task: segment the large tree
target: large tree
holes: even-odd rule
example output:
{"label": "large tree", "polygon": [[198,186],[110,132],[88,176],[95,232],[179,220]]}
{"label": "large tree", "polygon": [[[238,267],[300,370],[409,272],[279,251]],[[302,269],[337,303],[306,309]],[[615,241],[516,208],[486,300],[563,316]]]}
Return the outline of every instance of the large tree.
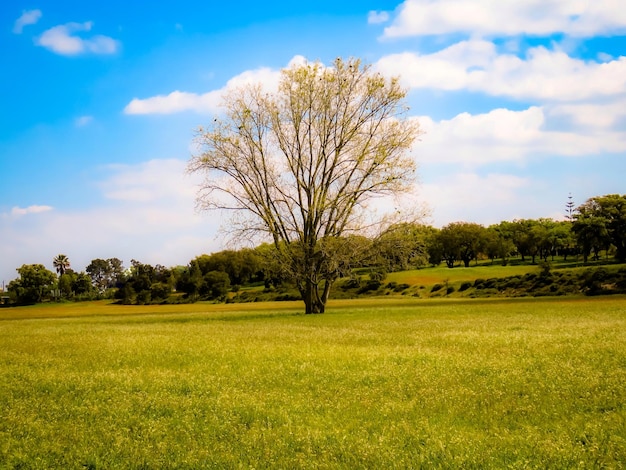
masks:
{"label": "large tree", "polygon": [[344,235],[363,226],[367,203],[374,197],[397,194],[406,190],[413,181],[415,163],[408,153],[419,132],[417,122],[406,118],[405,92],[397,78],[387,79],[359,61],[337,59],[330,68],[316,62],[294,65],[282,71],[280,83],[277,92],[268,92],[259,84],[246,85],[226,95],[224,101],[225,114],[215,119],[209,128],[199,130],[198,140],[203,152],[190,160],[189,171],[205,173],[206,179],[198,198],[200,208],[233,210],[240,216],[233,219],[233,229],[240,234],[266,234],[272,239],[285,269],[301,293],[307,313],[322,313],[337,272],[328,258],[334,252],[323,249],[326,240],[340,241]]}
{"label": "large tree", "polygon": [[117,258],[111,258],[106,260],[97,258],[91,261],[89,265],[86,267],[86,271],[92,280],[93,284],[101,294],[108,288],[113,287],[124,278],[124,271],[122,261]]}
{"label": "large tree", "polygon": [[615,256],[617,260],[622,262],[626,261],[626,195],[610,194],[611,195],[599,196],[588,199],[585,203],[577,208],[577,212],[574,217],[573,229],[580,241],[581,233],[586,233],[589,226],[596,227],[596,233],[601,237],[600,233],[601,231],[600,226],[604,226],[606,239],[605,245],[612,243],[615,247],[616,251]]}
{"label": "large tree", "polygon": [[530,219],[517,219],[512,222],[508,223],[508,229],[511,234],[511,239],[521,257],[522,261],[525,261],[525,256],[531,256],[533,265],[535,262],[535,258],[539,252],[539,248],[541,233],[541,229],[537,228],[539,224],[538,220]]}
{"label": "large tree", "polygon": [[56,280],[56,276],[50,271],[40,264],[32,264],[28,265],[23,265],[17,269],[20,278],[11,281],[8,285],[8,291],[14,296],[18,303],[29,304],[40,302],[55,288]]}
{"label": "large tree", "polygon": [[469,267],[472,260],[478,259],[478,255],[482,252],[487,238],[487,230],[480,224],[465,222],[455,222],[447,225],[441,229],[437,236],[442,252],[442,256],[449,268],[453,268],[457,260],[463,261],[465,267]]}

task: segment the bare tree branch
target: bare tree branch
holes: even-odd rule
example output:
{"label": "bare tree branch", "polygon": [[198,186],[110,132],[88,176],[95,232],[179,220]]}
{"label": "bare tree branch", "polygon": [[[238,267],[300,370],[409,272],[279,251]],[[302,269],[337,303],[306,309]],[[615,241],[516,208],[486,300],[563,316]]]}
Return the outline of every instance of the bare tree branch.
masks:
{"label": "bare tree branch", "polygon": [[408,153],[420,131],[416,122],[406,119],[405,93],[397,79],[386,79],[355,59],[344,61],[338,58],[330,68],[318,63],[299,65],[283,70],[278,93],[266,94],[259,85],[247,85],[224,96],[225,114],[206,129],[201,129],[196,140],[204,151],[190,160],[188,171],[205,173],[206,179],[197,200],[201,209],[223,209],[246,212],[249,216],[238,221],[241,233],[259,232],[270,235],[285,267],[301,291],[308,313],[322,312],[332,283],[338,276],[342,253],[354,253],[333,240],[339,240],[349,231],[357,230],[369,200],[382,196],[399,194],[410,188],[414,181],[415,163]]}

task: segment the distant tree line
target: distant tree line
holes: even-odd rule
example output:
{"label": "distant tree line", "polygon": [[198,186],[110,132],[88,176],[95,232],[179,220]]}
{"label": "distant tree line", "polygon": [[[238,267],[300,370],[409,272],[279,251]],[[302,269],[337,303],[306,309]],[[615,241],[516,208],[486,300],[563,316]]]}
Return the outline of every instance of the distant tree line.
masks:
{"label": "distant tree line", "polygon": [[[337,278],[352,278],[356,270],[366,269],[375,282],[385,278],[386,273],[443,264],[451,268],[468,267],[480,260],[488,260],[506,265],[514,256],[531,263],[546,262],[560,257],[564,260],[575,257],[585,263],[590,260],[613,259],[619,262],[626,262],[626,195],[615,194],[591,198],[573,211],[571,200],[567,205],[566,220],[560,221],[546,218],[505,221],[487,227],[472,222],[454,222],[439,229],[427,225],[407,223],[395,224],[375,238],[353,235],[344,237],[339,242],[331,240],[321,241],[321,249],[325,251],[326,272]],[[19,277],[8,284],[7,288],[12,304],[30,304],[50,300],[83,300],[113,297],[123,304],[138,304],[175,302],[251,300],[240,290],[245,286],[262,286],[267,291],[277,291],[292,283],[273,245],[264,244],[254,248],[247,248],[200,255],[186,265],[169,268],[159,265],[154,266],[133,260],[127,269],[118,258],[93,259],[83,272],[74,272],[67,256],[62,253],[52,260],[56,274],[41,264],[24,265],[17,269]]]}

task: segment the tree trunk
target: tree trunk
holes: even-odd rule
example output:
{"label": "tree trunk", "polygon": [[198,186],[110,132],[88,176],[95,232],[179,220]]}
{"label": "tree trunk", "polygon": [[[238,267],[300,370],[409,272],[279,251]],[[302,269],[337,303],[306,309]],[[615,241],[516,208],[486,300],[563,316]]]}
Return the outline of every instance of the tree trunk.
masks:
{"label": "tree trunk", "polygon": [[313,281],[309,279],[306,279],[303,291],[301,292],[305,306],[305,314],[315,314],[324,313],[325,309],[325,302],[320,298],[317,284],[313,283]]}

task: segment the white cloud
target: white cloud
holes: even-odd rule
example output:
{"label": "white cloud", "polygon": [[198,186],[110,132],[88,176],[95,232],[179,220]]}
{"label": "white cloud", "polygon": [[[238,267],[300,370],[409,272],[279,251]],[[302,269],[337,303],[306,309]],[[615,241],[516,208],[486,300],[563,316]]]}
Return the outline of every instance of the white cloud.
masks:
{"label": "white cloud", "polygon": [[85,115],[79,117],[75,119],[75,125],[78,127],[82,127],[86,126],[93,121],[93,116]]}
{"label": "white cloud", "polygon": [[618,131],[614,128],[621,121],[626,119],[626,97],[616,97],[607,103],[581,103],[565,104],[554,106],[549,109],[549,113],[555,117],[564,117],[574,124],[580,126],[582,131],[586,129],[595,128],[603,129],[607,131],[613,130]]}
{"label": "white cloud", "polygon": [[467,90],[497,96],[505,96],[518,99],[567,100],[582,100],[600,96],[608,96],[626,92],[626,57],[602,63],[575,59],[562,52],[539,47],[529,49],[524,60],[513,54],[499,54],[492,42],[474,39],[460,42],[434,53],[421,55],[411,52],[389,55],[381,58],[376,64],[377,69],[388,75],[399,75],[405,84],[412,88],[427,88],[445,90]]}
{"label": "white cloud", "polygon": [[541,108],[533,107],[520,112],[503,109],[497,109],[485,114],[473,115],[462,113],[449,120],[435,122],[427,117],[417,118],[425,133],[414,147],[420,161],[443,163],[448,162],[460,163],[469,166],[483,165],[491,162],[521,160],[534,150],[536,143],[541,137],[541,131],[545,118]]}
{"label": "white cloud", "polygon": [[384,34],[386,38],[462,33],[485,36],[504,36],[529,35],[548,36],[554,33],[564,33],[569,35],[588,37],[598,34],[623,33],[626,29],[626,11],[621,0],[527,0],[514,2],[497,0],[405,0],[398,9],[398,13],[392,24],[385,29]]}
{"label": "white cloud", "polygon": [[42,16],[41,10],[36,9],[34,10],[23,11],[22,15],[15,21],[13,29],[13,33],[18,34],[22,34],[24,26],[36,24]]}
{"label": "white cloud", "polygon": [[[532,107],[519,111],[496,109],[487,113],[474,115],[462,113],[448,120],[434,121],[427,116],[417,118],[425,133],[415,147],[415,152],[419,161],[429,163],[455,163],[469,169],[496,162],[523,162],[530,159],[559,156],[578,157],[597,154],[626,152],[626,137],[620,129],[614,129],[613,124],[621,117],[626,116],[626,111],[617,103],[603,106],[581,105],[546,107]],[[552,129],[548,124],[557,119],[567,118],[561,130]]]}
{"label": "white cloud", "polygon": [[13,207],[11,211],[11,215],[16,216],[21,216],[31,214],[36,214],[53,210],[53,207],[45,205],[32,205],[25,208],[17,207]]}
{"label": "white cloud", "polygon": [[184,177],[186,166],[186,162],[176,159],[157,159],[134,165],[110,165],[106,169],[114,173],[100,184],[104,195],[108,199],[134,203],[144,203],[162,201],[167,201],[168,203],[193,201],[197,181]]}
{"label": "white cloud", "polygon": [[219,105],[221,97],[221,90],[201,94],[182,92],[177,90],[165,95],[159,95],[144,99],[134,98],[131,101],[124,109],[124,114],[169,114],[187,111],[204,112],[215,112]]}
{"label": "white cloud", "polygon": [[[96,187],[102,190],[104,198],[100,204],[83,210],[66,210],[61,207],[34,206],[24,209],[14,207],[12,216],[0,217],[0,260],[0,280],[15,278],[15,269],[23,264],[41,263],[51,267],[52,258],[59,253],[67,254],[75,270],[83,270],[92,259],[118,257],[128,266],[132,258],[148,263],[170,266],[188,263],[194,256],[222,249],[224,244],[215,235],[220,224],[219,216],[196,212],[194,200],[199,179],[185,174],[186,161],[171,159],[149,161],[134,165],[119,165],[103,168],[103,179]],[[16,217],[33,212],[43,212],[37,217]]]}
{"label": "white cloud", "polygon": [[[482,176],[476,173],[466,172],[456,173],[452,172],[443,178],[435,180],[423,185],[420,189],[420,194],[423,199],[430,202],[433,217],[439,226],[458,221],[471,221],[487,225],[499,222],[503,220],[511,220],[510,215],[512,210],[522,202],[530,184],[528,179],[509,174],[493,173]],[[477,217],[476,208],[482,208],[489,207],[489,212]],[[528,217],[539,217],[536,212]],[[536,206],[531,205],[532,211],[536,211]],[[473,213],[473,217],[468,217],[469,212]]]}
{"label": "white cloud", "polygon": [[82,38],[76,34],[85,31],[91,31],[93,25],[92,21],[83,23],[68,23],[64,25],[59,25],[45,31],[40,37],[35,40],[37,44],[50,50],[55,53],[62,55],[77,55],[86,53],[99,54],[114,54],[119,48],[119,42],[107,36],[99,35],[95,35],[88,38]]}
{"label": "white cloud", "polygon": [[386,11],[370,11],[368,14],[368,24],[377,24],[384,23],[388,21],[390,17],[389,13]]}
{"label": "white cloud", "polygon": [[[265,67],[257,69],[246,71],[231,78],[223,88],[201,94],[178,91],[174,91],[166,95],[160,95],[143,99],[133,98],[124,109],[124,114],[169,114],[188,111],[192,111],[200,113],[213,113],[218,112],[224,92],[235,89],[250,83],[260,83],[266,90],[271,91],[277,88],[280,77],[280,71]],[[307,61],[301,56],[296,56],[290,61],[288,66]]]}

